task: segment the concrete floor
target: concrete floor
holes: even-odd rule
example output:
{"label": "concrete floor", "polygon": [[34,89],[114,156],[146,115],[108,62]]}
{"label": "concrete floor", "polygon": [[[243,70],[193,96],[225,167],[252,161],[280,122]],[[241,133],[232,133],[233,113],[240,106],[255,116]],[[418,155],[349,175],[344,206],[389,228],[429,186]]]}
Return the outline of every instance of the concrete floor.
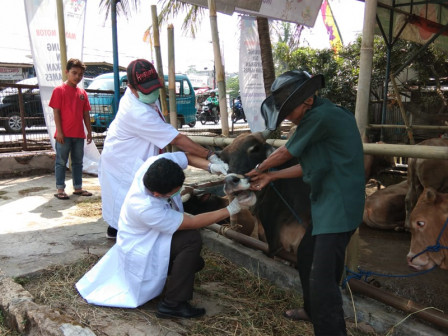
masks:
{"label": "concrete floor", "polygon": [[[77,260],[88,252],[103,255],[115,242],[105,238],[107,225],[100,216],[92,217],[80,216],[77,203],[82,197],[72,195],[70,173],[67,177],[67,192],[70,196],[70,200],[59,200],[54,197],[55,189],[54,174],[44,174],[25,177],[4,178],[0,180],[0,309],[11,314],[10,318],[15,318],[20,326],[20,316],[26,313],[29,319],[31,309],[37,309],[43,314],[39,319],[35,313],[36,325],[43,330],[53,323],[54,330],[69,330],[75,335],[92,335],[88,329],[70,325],[61,326],[59,322],[53,320],[45,312],[45,307],[35,307],[31,305],[32,299],[16,284],[10,278],[41,271],[52,264],[67,264]],[[266,257],[262,253],[244,247],[208,230],[203,230],[204,245],[223,254],[231,260],[251,270],[283,287],[293,287],[300,290],[296,271],[291,268]],[[358,322],[363,321],[369,323],[380,333],[385,332],[402,320],[406,315],[394,311],[372,300],[356,296],[352,299],[344,293],[344,308],[347,315],[353,317],[353,303],[356,307]],[[435,336],[447,335],[417,321],[408,320],[395,328],[394,335],[427,335]],[[208,181],[219,181],[218,177],[194,169],[187,172],[187,182],[196,183],[206,177]],[[94,197],[100,197],[100,189],[97,177],[84,175],[84,188],[92,192]],[[148,335],[167,334],[153,330]],[[29,303],[25,306],[16,307],[24,302]],[[14,314],[13,309],[22,313]],[[66,332],[60,335],[70,335]]]}

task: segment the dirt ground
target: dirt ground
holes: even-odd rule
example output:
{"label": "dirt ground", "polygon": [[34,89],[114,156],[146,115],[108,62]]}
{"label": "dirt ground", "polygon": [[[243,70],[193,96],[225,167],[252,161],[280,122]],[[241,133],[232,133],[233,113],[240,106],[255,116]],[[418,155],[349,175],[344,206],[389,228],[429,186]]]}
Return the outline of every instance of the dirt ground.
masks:
{"label": "dirt ground", "polygon": [[[54,177],[50,175],[18,179],[8,179],[0,180],[0,211],[6,220],[0,226],[0,252],[1,268],[13,277],[18,273],[25,274],[27,269],[35,272],[34,268],[46,267],[45,264],[54,264],[56,260],[67,262],[72,262],[69,257],[79,259],[74,250],[80,243],[90,245],[89,252],[100,256],[112,245],[104,237],[106,225],[102,220],[99,212],[93,217],[84,217],[79,214],[79,198],[74,196],[72,201],[61,202],[53,197],[53,189]],[[360,229],[360,240],[359,263],[362,270],[390,275],[415,275],[407,266],[406,259],[410,242],[410,233],[404,232],[374,230],[362,225]],[[424,275],[400,278],[375,275],[369,277],[383,289],[391,293],[413,301],[425,307],[434,307],[448,312],[448,271],[436,269]],[[162,331],[162,334],[171,335],[182,334],[182,328],[172,327],[172,334],[169,332],[170,327],[158,325],[152,320],[155,333]],[[96,177],[86,177],[86,186],[99,200],[100,190]],[[62,233],[72,235],[69,242],[74,247],[72,252],[62,252],[58,247],[65,243]],[[95,320],[99,327],[107,323],[99,312],[93,311],[88,319]],[[206,306],[207,298],[207,291],[198,293],[197,299],[199,304],[205,303],[207,310],[213,311],[213,307]],[[139,320],[148,321],[145,310],[141,311],[128,312],[129,316],[139,315]],[[134,335],[145,335],[144,331],[138,329],[143,325],[137,323]],[[45,250],[36,255],[38,248],[36,244],[44,245]],[[120,323],[118,322],[105,327],[111,331]],[[154,303],[147,303],[151,311],[155,308]],[[27,252],[27,249],[33,249],[33,253]],[[200,170],[197,175],[205,175]],[[195,171],[189,173],[189,179]],[[69,225],[74,221],[78,225]],[[12,239],[18,239],[15,244]],[[60,231],[62,237],[57,236]],[[238,303],[238,309],[242,309]],[[215,287],[212,292],[216,293]]]}
{"label": "dirt ground", "polygon": [[[406,257],[409,250],[411,238],[410,232],[404,231],[385,230],[373,229],[362,223],[359,230],[360,236],[359,267],[364,272],[373,272],[368,278],[371,283],[380,288],[400,297],[410,300],[424,307],[434,307],[448,313],[448,271],[437,268],[425,274],[420,274],[412,270],[408,267]],[[390,177],[387,184],[401,183],[402,177]],[[371,185],[366,185],[366,194],[371,195],[376,189]],[[357,273],[364,274],[363,272]]]}
{"label": "dirt ground", "polygon": [[[411,236],[409,232],[384,231],[372,229],[363,224],[360,228],[360,266],[362,270],[383,274],[386,276],[373,275],[368,279],[374,279],[377,284],[383,289],[391,293],[413,301],[425,307],[434,307],[442,310],[448,313],[448,271],[437,268],[425,274],[417,275],[407,266],[406,256],[409,250]],[[406,277],[389,277],[385,275],[403,275]]]}

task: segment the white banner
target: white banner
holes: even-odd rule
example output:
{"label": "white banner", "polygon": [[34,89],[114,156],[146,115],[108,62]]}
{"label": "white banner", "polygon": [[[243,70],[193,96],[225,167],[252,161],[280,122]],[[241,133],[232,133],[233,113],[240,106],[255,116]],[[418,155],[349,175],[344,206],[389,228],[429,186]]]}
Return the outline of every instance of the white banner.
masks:
{"label": "white banner", "polygon": [[246,118],[252,132],[265,131],[265,123],[260,111],[261,104],[266,97],[264,87],[261,56],[260,51],[260,45],[258,35],[256,18],[243,16],[241,19],[241,25],[239,64],[239,81],[241,98]]}
{"label": "white banner", "polygon": [[[54,134],[56,130],[53,111],[48,105],[54,88],[62,83],[62,71],[65,71],[65,64],[62,68],[60,59],[59,32],[57,14],[57,6],[55,0],[24,0],[27,21],[34,66],[37,74],[45,120],[48,132],[53,148],[55,148],[55,143]],[[66,42],[67,48],[67,59],[74,58],[82,59],[83,53],[83,45],[85,14],[87,0],[63,0]],[[88,173],[97,174],[100,154],[93,141],[91,144],[85,146],[85,150],[83,166],[83,170]]]}
{"label": "white banner", "polygon": [[24,79],[24,74],[23,76],[22,68],[16,68],[4,67],[0,67],[0,80],[14,80],[18,81]]}
{"label": "white banner", "polygon": [[262,0],[261,6],[258,12],[236,7],[234,11],[241,13],[257,16],[266,17],[278,20],[292,22],[310,27],[313,27],[321,6],[322,0],[300,0],[296,1],[286,0]]}

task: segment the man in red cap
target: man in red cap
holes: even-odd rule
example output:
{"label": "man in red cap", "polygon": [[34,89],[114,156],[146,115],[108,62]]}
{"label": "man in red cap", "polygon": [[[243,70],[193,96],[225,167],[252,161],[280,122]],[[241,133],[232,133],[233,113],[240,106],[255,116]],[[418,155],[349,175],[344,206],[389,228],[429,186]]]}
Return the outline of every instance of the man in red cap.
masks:
{"label": "man in red cap", "polygon": [[[297,320],[311,320],[316,336],[346,335],[346,329],[339,285],[344,268],[345,250],[354,231],[361,224],[364,206],[365,190],[363,149],[361,139],[353,113],[346,109],[316,95],[316,91],[325,86],[323,75],[311,76],[304,71],[293,70],[285,73],[276,78],[271,89],[272,94],[262,103],[261,110],[269,130],[276,129],[285,118],[297,125],[296,131],[284,146],[280,147],[248,174],[256,191],[273,181],[283,178],[303,177],[303,181],[310,186],[312,221],[298,248],[297,255],[297,266],[303,290],[304,308],[285,311],[285,317]],[[298,157],[300,164],[283,170],[269,171],[294,157]]]}
{"label": "man in red cap", "polygon": [[99,164],[99,180],[102,190],[102,211],[104,220],[108,223],[107,237],[114,239],[117,234],[119,216],[126,195],[130,187],[136,171],[148,158],[163,153],[163,148],[170,144],[174,145],[181,150],[210,161],[208,172],[225,174],[228,168],[227,164],[223,163],[213,152],[195,143],[185,135],[179,133],[173,126],[166,122],[161,112],[159,101],[159,90],[163,85],[152,63],[143,59],[138,59],[131,62],[127,68],[128,87],[120,101],[118,112],[108,130]]}

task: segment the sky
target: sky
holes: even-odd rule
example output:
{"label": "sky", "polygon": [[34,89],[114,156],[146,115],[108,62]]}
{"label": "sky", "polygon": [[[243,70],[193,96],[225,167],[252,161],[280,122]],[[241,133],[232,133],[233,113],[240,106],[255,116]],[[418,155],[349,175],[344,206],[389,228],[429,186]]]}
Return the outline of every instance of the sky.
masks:
{"label": "sky", "polygon": [[[7,58],[12,58],[15,62],[22,59],[29,60],[31,55],[23,0],[0,0],[0,32],[0,62]],[[126,67],[132,59],[141,58],[152,60],[156,57],[151,54],[151,46],[142,40],[144,32],[151,24],[151,5],[157,5],[157,0],[140,0],[140,9],[138,13],[133,10],[128,18],[117,17],[118,36],[119,64]],[[174,24],[175,58],[175,64],[176,72],[185,72],[192,64],[199,70],[213,67],[213,46],[211,42],[210,21],[206,14],[195,40],[181,31],[181,23],[183,18],[172,19],[167,22]],[[112,63],[112,45],[111,22],[110,18],[105,22],[105,13],[99,10],[99,0],[88,0],[87,5],[84,41],[84,61],[101,61]],[[350,43],[362,32],[362,27],[364,11],[364,2],[353,0],[330,0],[330,5],[332,9],[345,44]],[[238,14],[229,15],[218,14],[218,29],[224,64],[226,72],[237,72],[239,61],[238,51],[239,47]],[[313,28],[307,28],[303,31],[300,44],[304,46],[310,46],[314,48],[326,48],[330,47],[320,12]],[[166,49],[167,41],[167,26],[165,25],[160,29],[161,39],[162,63],[167,64],[167,53]]]}

